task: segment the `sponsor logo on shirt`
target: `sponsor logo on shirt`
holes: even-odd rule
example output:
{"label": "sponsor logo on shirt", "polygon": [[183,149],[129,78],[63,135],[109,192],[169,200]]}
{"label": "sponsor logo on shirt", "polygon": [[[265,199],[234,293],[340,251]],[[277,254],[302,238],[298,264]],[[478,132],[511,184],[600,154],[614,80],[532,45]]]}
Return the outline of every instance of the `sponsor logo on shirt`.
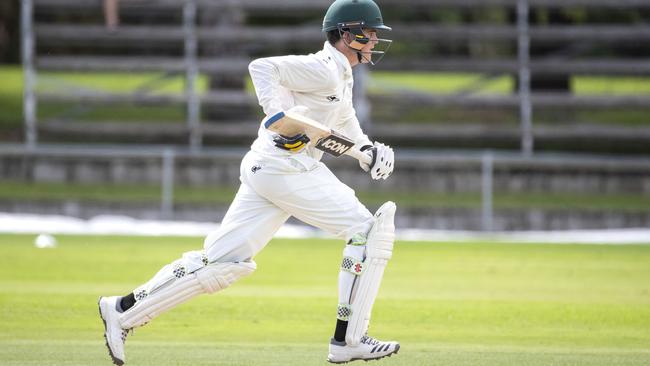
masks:
{"label": "sponsor logo on shirt", "polygon": [[338,102],[341,100],[335,95],[331,95],[327,97],[328,101],[331,102]]}

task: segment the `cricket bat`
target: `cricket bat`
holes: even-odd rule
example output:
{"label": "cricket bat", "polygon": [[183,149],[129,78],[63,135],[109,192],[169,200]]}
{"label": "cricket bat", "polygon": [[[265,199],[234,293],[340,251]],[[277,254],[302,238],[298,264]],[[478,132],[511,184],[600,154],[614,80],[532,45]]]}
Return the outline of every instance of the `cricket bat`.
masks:
{"label": "cricket bat", "polygon": [[267,119],[264,123],[266,129],[285,136],[293,136],[303,133],[307,135],[311,140],[310,144],[315,143],[315,148],[334,156],[338,157],[344,154],[352,157],[362,162],[369,164],[372,162],[372,158],[367,154],[359,150],[351,139],[308,117],[287,111],[289,112],[280,112]]}

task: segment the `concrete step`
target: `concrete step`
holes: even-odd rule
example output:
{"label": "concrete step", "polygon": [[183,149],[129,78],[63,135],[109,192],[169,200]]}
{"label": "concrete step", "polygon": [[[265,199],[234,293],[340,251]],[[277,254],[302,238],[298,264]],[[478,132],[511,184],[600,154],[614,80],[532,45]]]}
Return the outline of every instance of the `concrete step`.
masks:
{"label": "concrete step", "polygon": [[[354,159],[347,157],[324,159],[328,166],[335,171],[341,180],[362,190],[379,189],[389,191],[425,191],[447,193],[480,192],[482,168],[486,158],[492,158],[494,186],[505,192],[529,192],[596,194],[650,194],[650,155],[637,157],[547,153],[538,153],[531,157],[525,157],[516,152],[494,151],[488,155],[475,151],[396,148],[396,170],[389,180],[378,183],[371,180]],[[2,176],[25,181],[62,183],[69,182],[86,183],[159,184],[162,176],[162,160],[165,154],[173,154],[175,165],[175,178],[179,184],[223,186],[237,185],[239,181],[239,162],[248,149],[244,147],[232,148],[207,148],[196,150],[168,146],[118,145],[94,145],[69,144],[65,145],[42,145],[36,148],[27,148],[23,145],[0,145],[0,166]]]}

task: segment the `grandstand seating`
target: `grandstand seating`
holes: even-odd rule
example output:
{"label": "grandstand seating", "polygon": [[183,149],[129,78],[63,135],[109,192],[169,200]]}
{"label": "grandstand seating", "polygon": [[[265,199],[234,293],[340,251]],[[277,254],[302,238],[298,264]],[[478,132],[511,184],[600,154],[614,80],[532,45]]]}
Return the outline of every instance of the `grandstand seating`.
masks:
{"label": "grandstand seating", "polygon": [[[288,0],[269,2],[261,0],[223,1],[197,0],[199,10],[195,32],[199,47],[197,63],[199,71],[211,76],[210,91],[199,98],[204,107],[203,124],[205,142],[222,141],[209,136],[229,133],[236,125],[249,126],[259,119],[255,98],[243,89],[247,63],[253,57],[316,50],[323,38],[318,25],[329,0],[302,1]],[[164,0],[125,0],[120,2],[122,23],[114,29],[103,26],[102,0],[35,0],[36,67],[40,71],[160,71],[183,74],[187,66],[184,56],[185,31],[182,25],[182,1]],[[516,57],[517,29],[511,19],[516,0],[382,0],[385,17],[394,28],[390,35],[398,48],[377,66],[378,70],[407,71],[441,71],[482,73],[488,77],[498,74],[516,75],[518,64]],[[650,50],[640,50],[634,58],[621,55],[627,50],[650,44],[650,26],[642,22],[634,24],[559,24],[551,26],[531,24],[530,31],[533,53],[530,67],[534,78],[556,77],[563,78],[583,74],[645,76],[650,74]],[[409,146],[449,146],[430,136],[441,130],[453,135],[453,126],[460,126],[451,140],[461,143],[460,147],[517,147],[518,124],[494,124],[490,129],[496,133],[488,138],[477,132],[469,139],[465,127],[473,128],[486,121],[476,120],[464,125],[453,121],[436,120],[429,133],[422,133],[421,125],[400,124],[400,133],[392,137],[385,125],[396,116],[377,112],[371,116],[375,124],[372,130],[393,143]],[[482,85],[475,85],[476,89],[450,95],[400,91],[399,99],[391,92],[369,94],[370,102],[389,110],[444,108],[465,110],[501,109],[515,115],[519,100],[517,95],[488,95],[476,92]],[[639,146],[650,145],[648,130],[642,127],[620,128],[615,136],[602,134],[602,126],[567,119],[555,125],[535,125],[535,132],[552,141],[537,147],[572,150],[580,144],[563,144],[565,131],[570,136],[579,131],[585,141],[593,141],[584,151],[598,151],[602,143],[618,152],[648,152]],[[534,90],[531,98],[534,110],[555,109],[649,109],[650,99],[647,95],[576,95],[567,90]],[[71,90],[39,93],[39,102],[78,102],[88,106],[109,104],[162,105],[187,103],[187,96],[144,92],[125,94]],[[648,3],[639,0],[530,0],[532,9],[582,9],[586,7],[620,11],[649,8]],[[64,123],[60,121],[41,121],[40,128],[47,136],[65,141],[67,136],[110,130],[110,120],[103,124]],[[160,129],[152,129],[148,141],[186,143],[187,126],[164,127],[166,137],[157,141]],[[450,24],[435,17],[435,11],[443,12],[462,8],[467,19]],[[241,144],[248,144],[254,131],[241,132]],[[497,22],[478,15],[482,11],[496,14]],[[606,143],[617,136],[633,144]],[[130,129],[142,133],[137,124],[126,128],[123,123],[118,130]],[[228,109],[231,113],[223,114],[210,112]],[[501,140],[497,136],[511,136]]]}

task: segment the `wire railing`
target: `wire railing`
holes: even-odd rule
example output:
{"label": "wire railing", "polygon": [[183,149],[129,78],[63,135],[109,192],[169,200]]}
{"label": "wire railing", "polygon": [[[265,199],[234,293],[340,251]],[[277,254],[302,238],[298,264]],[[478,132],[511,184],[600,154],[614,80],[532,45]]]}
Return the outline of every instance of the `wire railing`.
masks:
{"label": "wire railing", "polygon": [[[397,165],[401,171],[389,183],[399,182],[391,189],[395,191],[424,190],[437,190],[432,186],[427,188],[427,179],[452,168],[471,172],[478,177],[477,182],[465,182],[459,189],[465,193],[478,192],[480,196],[480,229],[491,232],[495,227],[494,196],[497,190],[501,193],[510,187],[503,187],[503,173],[511,170],[516,177],[522,169],[528,173],[530,181],[544,173],[564,171],[576,175],[603,175],[605,181],[590,183],[591,188],[583,184],[578,191],[571,191],[571,187],[562,185],[561,191],[577,193],[589,190],[596,190],[590,194],[598,194],[600,186],[612,185],[605,177],[612,176],[634,176],[638,187],[634,190],[628,183],[620,183],[629,189],[629,194],[636,193],[640,196],[650,194],[650,157],[622,157],[569,154],[538,153],[527,157],[521,154],[492,151],[453,151],[397,149]],[[157,182],[142,182],[160,187],[159,216],[165,218],[174,218],[175,184],[183,173],[177,170],[190,162],[212,162],[209,169],[214,169],[215,164],[223,169],[231,169],[229,176],[238,176],[238,163],[247,150],[243,148],[215,148],[205,147],[199,150],[188,148],[173,148],[165,146],[119,145],[85,145],[41,144],[31,147],[21,144],[0,144],[0,161],[7,163],[6,159],[19,158],[25,169],[37,169],[29,161],[69,161],[71,166],[87,164],[91,161],[104,162],[97,165],[110,170],[111,162],[129,161],[136,165],[141,164],[157,166],[154,170]],[[349,180],[351,174],[361,175],[357,182],[369,182],[362,172],[345,173],[349,161],[344,158],[328,161],[336,169],[342,169]],[[552,182],[529,182],[536,187],[552,187]],[[401,179],[405,173],[412,170],[419,173],[419,179],[412,175],[407,179]],[[97,173],[97,182],[103,182],[109,172]],[[472,179],[465,173],[461,173],[458,179]],[[37,179],[32,172],[26,172],[25,176]],[[231,185],[233,181],[210,183]],[[75,170],[57,165],[56,169]]]}

